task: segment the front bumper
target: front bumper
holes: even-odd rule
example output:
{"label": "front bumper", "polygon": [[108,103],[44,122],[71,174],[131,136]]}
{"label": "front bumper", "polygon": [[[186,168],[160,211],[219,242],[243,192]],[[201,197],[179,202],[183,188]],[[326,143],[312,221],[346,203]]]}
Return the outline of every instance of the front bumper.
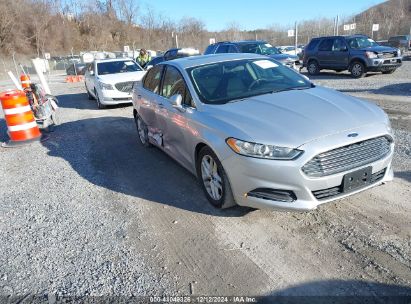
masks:
{"label": "front bumper", "polygon": [[113,105],[118,104],[131,103],[132,101],[132,92],[128,93],[122,92],[115,89],[116,90],[101,90],[101,96],[100,100],[101,104],[106,105]]}
{"label": "front bumper", "polygon": [[[362,128],[361,131],[362,136],[357,137],[355,141],[351,138],[347,137],[345,132],[315,140],[300,147],[304,152],[298,159],[291,161],[266,160],[262,159],[247,157],[235,154],[223,160],[222,164],[230,181],[231,187],[237,204],[257,208],[269,208],[295,210],[300,210],[305,211],[315,209],[318,205],[354,194],[393,179],[393,172],[391,166],[394,144],[391,144],[391,151],[387,156],[372,163],[348,170],[340,173],[322,177],[310,177],[304,174],[301,169],[304,164],[318,154],[335,148],[371,138],[390,134],[384,125],[377,128],[374,124],[372,127]],[[323,199],[317,200],[312,192],[336,187],[341,185],[346,174],[371,165],[373,174],[385,169],[383,177],[376,182],[348,193],[342,193],[327,199]],[[261,188],[291,191],[295,194],[296,199],[292,202],[278,201],[250,196],[249,192]],[[375,128],[380,130],[375,133]]]}
{"label": "front bumper", "polygon": [[400,67],[402,64],[402,57],[395,57],[393,58],[382,58],[368,59],[367,62],[367,70],[370,71],[382,71],[394,69]]}

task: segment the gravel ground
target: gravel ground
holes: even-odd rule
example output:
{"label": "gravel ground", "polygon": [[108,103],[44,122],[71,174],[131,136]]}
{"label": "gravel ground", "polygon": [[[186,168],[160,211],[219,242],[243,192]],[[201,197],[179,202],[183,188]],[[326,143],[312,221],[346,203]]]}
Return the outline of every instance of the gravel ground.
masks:
{"label": "gravel ground", "polygon": [[[0,149],[0,302],[26,303],[35,295],[51,304],[65,297],[75,297],[81,301],[92,296],[122,296],[127,299],[142,295],[334,295],[364,295],[368,296],[411,295],[411,133],[410,62],[406,62],[393,76],[376,74],[357,80],[335,73],[322,74],[312,79],[316,83],[335,88],[378,103],[389,113],[394,129],[397,143],[394,159],[395,178],[393,182],[323,206],[309,213],[296,213],[236,208],[219,212],[208,205],[194,177],[157,149],[145,150],[137,143],[131,106],[114,107],[97,111],[95,102],[87,100],[83,84],[64,84],[62,75],[50,77],[50,86],[60,101],[60,125],[47,141],[18,149]],[[0,115],[0,140],[6,140],[6,127]],[[8,88],[9,82],[0,82],[0,89]]]}

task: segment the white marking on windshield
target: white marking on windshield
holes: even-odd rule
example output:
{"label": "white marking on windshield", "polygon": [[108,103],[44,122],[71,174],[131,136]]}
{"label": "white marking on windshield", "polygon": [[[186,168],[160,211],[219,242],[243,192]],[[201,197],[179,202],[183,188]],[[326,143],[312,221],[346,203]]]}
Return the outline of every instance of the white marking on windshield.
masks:
{"label": "white marking on windshield", "polygon": [[279,66],[275,63],[271,61],[267,60],[257,60],[259,61],[254,61],[253,63],[264,69],[273,68],[277,67]]}

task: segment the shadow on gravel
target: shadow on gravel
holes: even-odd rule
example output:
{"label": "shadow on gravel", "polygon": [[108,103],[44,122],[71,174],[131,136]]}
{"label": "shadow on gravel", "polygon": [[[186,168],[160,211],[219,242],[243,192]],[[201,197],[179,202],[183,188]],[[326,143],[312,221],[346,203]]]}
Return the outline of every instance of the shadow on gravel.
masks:
{"label": "shadow on gravel", "polygon": [[[56,96],[59,101],[59,107],[63,108],[80,109],[86,109],[93,110],[93,109],[97,110],[98,108],[95,100],[89,100],[88,97],[87,93],[78,93],[74,94],[63,94]],[[132,105],[132,103],[128,103],[126,104],[122,104],[110,106],[107,108],[120,108],[127,107]]]}
{"label": "shadow on gravel", "polygon": [[398,172],[395,172],[394,175],[395,177],[403,179],[406,181],[411,182],[411,171],[402,171]]}
{"label": "shadow on gravel", "polygon": [[398,84],[394,84],[381,87],[377,89],[342,89],[338,91],[349,93],[350,92],[369,92],[375,94],[389,95],[400,96],[411,96],[411,83],[400,83]]}
{"label": "shadow on gravel", "polygon": [[325,281],[314,281],[290,287],[273,293],[263,298],[259,303],[283,303],[292,304],[297,303],[301,304],[322,303],[346,304],[347,303],[353,304],[374,303],[409,303],[411,300],[411,288],[406,286],[384,284],[375,282],[352,280],[345,281],[343,280],[329,280]]}
{"label": "shadow on gravel", "polygon": [[52,134],[49,140],[41,143],[48,149],[48,155],[61,158],[68,162],[79,175],[93,184],[110,190],[150,201],[194,212],[220,216],[242,216],[251,209],[245,208],[236,208],[221,211],[214,208],[209,204],[204,195],[194,176],[157,148],[144,148],[139,143],[133,118],[117,117],[103,117],[99,118],[80,120],[59,125]]}

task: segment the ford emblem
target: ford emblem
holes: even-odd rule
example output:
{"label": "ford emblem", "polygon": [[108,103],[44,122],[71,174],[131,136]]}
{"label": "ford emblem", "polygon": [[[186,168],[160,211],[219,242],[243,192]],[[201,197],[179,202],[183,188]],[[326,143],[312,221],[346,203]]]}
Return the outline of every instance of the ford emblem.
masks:
{"label": "ford emblem", "polygon": [[356,132],[352,133],[351,133],[346,136],[350,137],[357,137],[358,135],[358,133],[354,133]]}

